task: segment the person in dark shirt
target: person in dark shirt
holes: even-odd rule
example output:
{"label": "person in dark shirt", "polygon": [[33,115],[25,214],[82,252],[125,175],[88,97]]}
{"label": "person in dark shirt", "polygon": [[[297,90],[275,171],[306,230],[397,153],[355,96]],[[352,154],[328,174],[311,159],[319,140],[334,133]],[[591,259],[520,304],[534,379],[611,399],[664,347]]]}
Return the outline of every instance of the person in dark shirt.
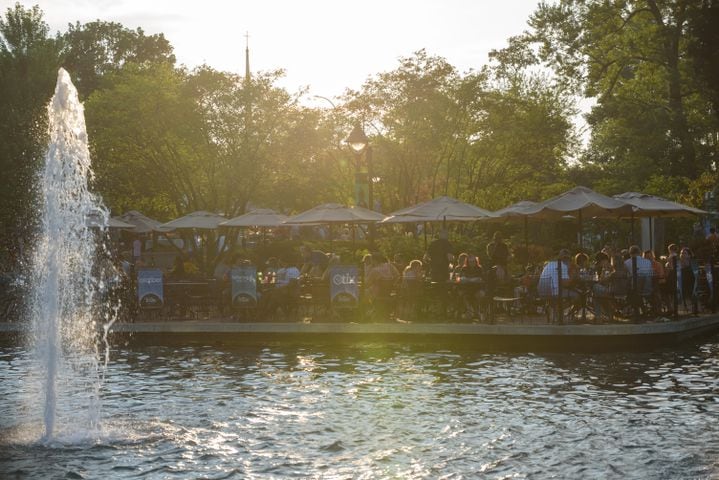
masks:
{"label": "person in dark shirt", "polygon": [[503,237],[500,231],[496,231],[493,236],[493,241],[488,244],[486,248],[486,252],[492,266],[500,266],[504,269],[506,269],[509,256],[509,249],[506,243],[504,242]]}
{"label": "person in dark shirt", "polygon": [[453,247],[447,238],[447,231],[442,229],[439,234],[437,239],[432,242],[427,249],[426,256],[429,260],[431,281],[435,282],[445,282],[449,280],[449,266],[453,253]]}

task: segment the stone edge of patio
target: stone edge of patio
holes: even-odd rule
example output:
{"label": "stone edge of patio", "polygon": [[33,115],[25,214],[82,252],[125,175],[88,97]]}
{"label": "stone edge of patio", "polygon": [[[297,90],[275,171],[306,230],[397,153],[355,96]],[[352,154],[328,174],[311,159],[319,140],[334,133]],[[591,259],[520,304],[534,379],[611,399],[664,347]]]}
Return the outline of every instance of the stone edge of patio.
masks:
{"label": "stone edge of patio", "polygon": [[[221,333],[232,334],[283,334],[287,335],[320,334],[349,335],[421,335],[518,336],[597,337],[681,334],[697,330],[706,330],[719,329],[719,315],[711,315],[673,320],[662,318],[646,323],[608,324],[552,325],[494,324],[428,323],[309,323],[255,322],[175,321],[124,323],[116,323],[110,328],[110,333],[153,334]],[[0,333],[18,333],[23,331],[25,325],[21,323],[0,323]]]}

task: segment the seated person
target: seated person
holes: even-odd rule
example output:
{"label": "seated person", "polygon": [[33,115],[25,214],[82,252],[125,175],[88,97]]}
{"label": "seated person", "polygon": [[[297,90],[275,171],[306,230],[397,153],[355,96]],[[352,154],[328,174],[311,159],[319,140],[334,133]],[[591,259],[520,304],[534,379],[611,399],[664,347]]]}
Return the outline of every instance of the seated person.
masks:
{"label": "seated person", "polygon": [[400,253],[396,253],[393,257],[392,264],[397,270],[398,272],[402,273],[408,265],[406,261],[405,260],[404,255]]}
{"label": "seated person", "polygon": [[302,256],[302,268],[300,269],[301,275],[305,275],[311,278],[318,278],[322,276],[326,267],[327,267],[328,259],[327,255],[323,252],[319,250],[312,250],[304,245],[299,248]]}
{"label": "seated person", "polygon": [[321,277],[322,282],[325,282],[329,283],[330,279],[331,271],[332,267],[338,266],[340,263],[340,256],[332,253],[329,257],[327,266],[324,271]]}
{"label": "seated person", "polygon": [[592,279],[594,276],[594,271],[591,267],[588,255],[580,252],[575,255],[573,263],[573,268],[576,269],[575,277],[580,281],[583,280]]}
{"label": "seated person", "polygon": [[463,318],[473,318],[479,316],[480,304],[485,296],[484,285],[484,272],[478,257],[469,253],[455,278],[455,282],[459,284],[459,298],[462,304],[460,310]]}
{"label": "seated person", "polygon": [[416,259],[411,261],[407,267],[406,266],[402,274],[402,284],[403,288],[414,287],[418,284],[421,284],[424,280],[424,276],[423,265],[421,260]]}
{"label": "seated person", "polygon": [[219,257],[215,266],[213,273],[213,278],[218,281],[221,281],[225,279],[225,276],[230,269],[230,265],[229,252],[223,252]]}
{"label": "seated person", "polygon": [[566,297],[573,298],[577,297],[577,292],[572,288],[572,280],[569,267],[571,256],[568,250],[563,249],[558,252],[557,260],[549,261],[544,267],[540,275],[538,283],[538,294],[545,297],[555,297],[559,296],[560,286],[560,279],[559,270],[561,267],[561,285],[562,297]]}
{"label": "seated person", "polygon": [[176,280],[183,279],[187,277],[187,273],[185,270],[185,261],[181,255],[177,255],[174,260],[172,268],[169,273],[169,278]]}
{"label": "seated person", "polygon": [[597,255],[599,277],[598,281],[593,287],[593,295],[596,318],[612,318],[613,313],[616,308],[616,298],[626,296],[629,290],[629,274],[624,263],[623,258],[620,254],[612,255],[611,262],[605,254],[601,253]]}
{"label": "seated person", "polygon": [[478,257],[468,253],[458,271],[459,278],[459,282],[467,281],[474,282],[481,282],[483,278],[483,270]]}
{"label": "seated person", "polygon": [[373,299],[385,296],[388,294],[387,288],[399,280],[400,275],[396,268],[380,253],[374,253],[372,256],[372,265],[367,275],[367,291],[370,297],[370,302]]}
{"label": "seated person", "polygon": [[459,278],[460,273],[468,258],[468,253],[462,252],[456,258],[456,260],[450,273],[451,273],[450,277],[453,279]]}
{"label": "seated person", "polygon": [[278,266],[275,279],[274,287],[267,290],[261,298],[260,308],[267,314],[273,314],[277,309],[287,305],[292,299],[293,295],[299,295],[299,286],[300,270],[295,266],[290,264],[287,259],[283,258],[277,261]]}
{"label": "seated person", "polygon": [[402,314],[406,314],[417,318],[421,310],[422,294],[424,286],[425,276],[421,260],[415,259],[408,264],[402,273],[401,286],[401,301],[400,308]]}

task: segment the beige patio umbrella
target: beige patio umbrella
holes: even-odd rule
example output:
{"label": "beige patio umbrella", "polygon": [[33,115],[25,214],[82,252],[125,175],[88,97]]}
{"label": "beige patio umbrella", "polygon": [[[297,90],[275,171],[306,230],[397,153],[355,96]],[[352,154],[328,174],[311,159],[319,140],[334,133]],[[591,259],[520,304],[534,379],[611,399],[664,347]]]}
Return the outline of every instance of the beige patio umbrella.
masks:
{"label": "beige patio umbrella", "polygon": [[495,217],[493,213],[476,206],[470,204],[447,196],[441,196],[429,201],[390,213],[387,218],[382,221],[382,223],[415,223],[444,221],[461,222],[470,222],[488,218]]}
{"label": "beige patio umbrella", "polygon": [[613,198],[633,206],[633,215],[636,217],[659,217],[680,216],[691,217],[697,215],[704,215],[709,213],[703,210],[676,202],[665,199],[661,197],[635,192],[626,192],[621,194],[612,196]]}
{"label": "beige patio umbrella", "polygon": [[130,230],[134,229],[134,225],[109,217],[105,220],[104,216],[99,212],[92,212],[87,215],[86,220],[87,227],[94,228],[126,229]]}
{"label": "beige patio umbrella", "polygon": [[632,215],[633,207],[625,202],[609,197],[582,186],[578,186],[566,192],[539,203],[533,207],[529,207],[524,210],[524,214],[537,218],[559,218],[568,214],[576,214],[580,217],[616,217]]}
{"label": "beige patio umbrella", "polygon": [[629,204],[634,207],[631,215],[632,226],[631,224],[632,239],[634,239],[634,217],[648,217],[650,224],[650,247],[653,247],[654,239],[651,225],[653,217],[690,217],[698,215],[704,215],[709,213],[703,210],[659,197],[647,194],[635,192],[627,192],[613,196],[613,198]]}
{"label": "beige patio umbrella", "polygon": [[219,226],[224,227],[277,227],[283,225],[281,224],[290,217],[278,213],[270,209],[257,209],[220,223]]}
{"label": "beige patio umbrella", "polygon": [[601,218],[631,216],[633,209],[631,205],[601,194],[583,186],[579,186],[524,210],[524,214],[534,218],[560,218],[569,214],[578,216],[580,248],[583,248],[583,239],[582,230],[583,218],[587,217],[592,218],[596,217]]}
{"label": "beige patio umbrella", "polygon": [[[217,229],[220,223],[226,220],[223,216],[213,213],[205,211],[197,211],[161,225],[157,228],[161,231],[180,230],[188,232],[203,232],[203,236],[204,254],[201,259],[204,263],[205,270],[209,272],[209,268],[211,263],[211,254],[209,246],[214,243],[212,231]],[[189,238],[192,242],[193,247],[197,250],[196,235],[189,235]]]}
{"label": "beige patio umbrella", "polygon": [[197,211],[158,226],[160,229],[165,231],[179,229],[188,229],[213,230],[217,228],[221,222],[225,222],[226,218],[220,215],[205,211]]}
{"label": "beige patio umbrella", "polygon": [[493,218],[488,218],[484,221],[494,222],[505,221],[512,218],[523,217],[524,223],[524,238],[525,248],[528,248],[528,220],[529,216],[525,212],[537,206],[537,202],[529,201],[520,201],[502,209],[493,212],[494,216]]}
{"label": "beige patio umbrella", "polygon": [[286,225],[303,225],[359,223],[370,224],[380,222],[386,218],[383,214],[362,207],[352,206],[348,207],[334,203],[323,204],[289,218],[283,222]]}
{"label": "beige patio umbrella", "polygon": [[137,211],[132,210],[114,218],[123,222],[134,225],[133,233],[138,233],[142,234],[157,231],[161,224],[161,223]]}

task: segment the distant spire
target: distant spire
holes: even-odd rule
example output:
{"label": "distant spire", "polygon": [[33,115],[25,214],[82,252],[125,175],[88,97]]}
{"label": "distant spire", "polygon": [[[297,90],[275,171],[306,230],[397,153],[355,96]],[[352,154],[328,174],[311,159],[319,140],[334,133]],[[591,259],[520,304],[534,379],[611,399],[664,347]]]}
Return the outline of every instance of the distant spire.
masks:
{"label": "distant spire", "polygon": [[245,78],[245,82],[249,83],[250,79],[250,73],[249,52],[249,34],[247,31],[245,35],[246,41],[246,59]]}

